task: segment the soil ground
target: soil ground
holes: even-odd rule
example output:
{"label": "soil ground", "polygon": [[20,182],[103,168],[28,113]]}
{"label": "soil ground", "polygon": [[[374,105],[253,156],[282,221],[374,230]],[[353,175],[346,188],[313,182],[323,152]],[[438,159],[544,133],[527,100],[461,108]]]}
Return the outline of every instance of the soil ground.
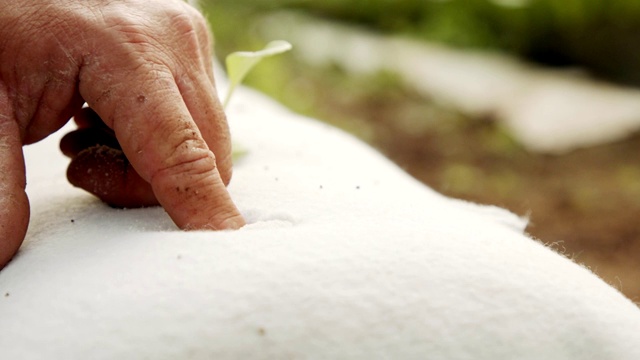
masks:
{"label": "soil ground", "polygon": [[481,203],[502,206],[531,220],[527,230],[529,234],[589,268],[634,301],[640,301],[640,134],[616,143],[574,151],[568,154],[555,156],[530,153],[514,142],[493,118],[471,119],[430,101],[405,88],[387,74],[367,78],[341,74],[336,69],[298,71],[296,83],[279,99],[286,103],[292,95],[298,98],[293,107],[353,133],[376,148],[422,182],[444,194]]}

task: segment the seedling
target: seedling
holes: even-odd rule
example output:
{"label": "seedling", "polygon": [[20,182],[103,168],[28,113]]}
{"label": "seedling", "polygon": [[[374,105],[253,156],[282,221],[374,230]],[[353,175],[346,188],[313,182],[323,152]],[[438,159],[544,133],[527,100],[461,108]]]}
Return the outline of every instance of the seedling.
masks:
{"label": "seedling", "polygon": [[244,79],[251,69],[264,58],[276,55],[290,50],[292,46],[289,42],[281,40],[269,42],[263,50],[252,52],[243,51],[239,52],[235,52],[227,56],[226,63],[227,71],[230,85],[225,99],[222,105],[226,108],[235,89]]}
{"label": "seedling", "polygon": [[[235,89],[241,83],[252,68],[264,58],[276,55],[290,50],[292,46],[289,42],[281,40],[269,42],[264,49],[256,52],[235,52],[227,56],[226,61],[227,71],[230,85],[225,99],[223,103],[224,108],[226,108]],[[236,142],[233,142],[233,152],[232,156],[236,161],[247,154],[247,150]]]}

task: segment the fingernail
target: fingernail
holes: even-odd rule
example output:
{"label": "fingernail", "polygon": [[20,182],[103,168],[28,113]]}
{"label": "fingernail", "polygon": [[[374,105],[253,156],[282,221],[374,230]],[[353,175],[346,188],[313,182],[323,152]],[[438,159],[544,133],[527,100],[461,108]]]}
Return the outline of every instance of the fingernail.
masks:
{"label": "fingernail", "polygon": [[242,216],[238,215],[231,218],[227,219],[220,224],[220,229],[223,230],[237,230],[243,227],[246,223]]}

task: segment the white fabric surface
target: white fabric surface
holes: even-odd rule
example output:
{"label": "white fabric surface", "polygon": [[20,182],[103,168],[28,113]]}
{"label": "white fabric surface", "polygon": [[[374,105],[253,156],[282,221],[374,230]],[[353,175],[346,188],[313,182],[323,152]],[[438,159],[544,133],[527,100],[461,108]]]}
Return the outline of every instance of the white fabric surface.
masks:
{"label": "white fabric surface", "polygon": [[26,148],[32,218],[27,240],[16,258],[0,273],[0,359],[322,359],[640,359],[640,310],[631,302],[587,270],[522,234],[524,221],[503,210],[448,199],[423,186],[369,148],[340,131],[290,113],[258,95],[243,89],[232,103],[229,116],[234,136],[250,153],[236,166],[230,192],[251,224],[236,232],[179,232],[162,209],[115,210],[67,184],[64,176],[66,161],[56,148],[60,134]]}

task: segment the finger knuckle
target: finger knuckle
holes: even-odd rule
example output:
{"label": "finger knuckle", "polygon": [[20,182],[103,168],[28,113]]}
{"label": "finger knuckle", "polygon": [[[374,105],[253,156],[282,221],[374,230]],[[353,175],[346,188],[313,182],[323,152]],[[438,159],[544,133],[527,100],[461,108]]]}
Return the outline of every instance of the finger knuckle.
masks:
{"label": "finger knuckle", "polygon": [[194,136],[186,135],[179,141],[175,142],[170,147],[170,152],[163,162],[163,166],[156,171],[152,176],[151,181],[163,181],[169,179],[173,184],[186,184],[180,187],[187,188],[198,182],[215,174],[217,168],[215,156],[207,147],[203,140],[197,138]]}
{"label": "finger knuckle", "polygon": [[181,135],[175,136],[177,138],[182,138],[180,139],[167,139],[174,144],[170,144],[170,151],[169,155],[165,160],[165,169],[180,169],[183,167],[189,169],[200,160],[206,160],[212,162],[215,169],[215,156],[208,148],[202,139],[195,134],[189,133],[189,130],[183,130]]}
{"label": "finger knuckle", "polygon": [[184,49],[188,53],[196,53],[199,51],[200,47],[206,45],[209,41],[209,30],[206,19],[204,17],[199,11],[192,7],[186,5],[186,7],[174,13],[171,17],[171,27],[175,33]]}

